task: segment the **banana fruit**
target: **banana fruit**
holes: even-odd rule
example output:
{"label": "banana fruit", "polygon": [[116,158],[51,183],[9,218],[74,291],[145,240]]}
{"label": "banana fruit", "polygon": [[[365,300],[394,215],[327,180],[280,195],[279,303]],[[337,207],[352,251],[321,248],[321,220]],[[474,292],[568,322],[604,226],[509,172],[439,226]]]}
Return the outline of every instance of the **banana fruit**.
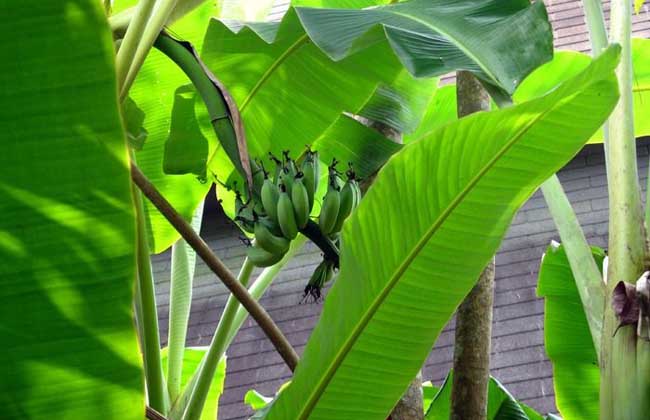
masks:
{"label": "banana fruit", "polygon": [[294,208],[285,184],[280,184],[280,195],[277,206],[277,211],[278,223],[283,234],[287,239],[293,240],[297,236],[298,228],[295,217]]}
{"label": "banana fruit", "polygon": [[333,164],[329,169],[328,189],[324,197],[319,218],[319,225],[323,234],[328,235],[332,233],[338,217],[340,206],[340,189],[338,185],[338,175]]}
{"label": "banana fruit", "polygon": [[247,257],[255,266],[262,267],[267,267],[275,264],[283,258],[284,254],[274,254],[265,250],[257,244],[255,244],[247,248]]}
{"label": "banana fruit", "polygon": [[295,177],[291,194],[291,200],[293,205],[296,224],[300,230],[306,226],[311,211],[311,207],[309,204],[308,192],[303,180],[304,179],[303,175],[300,171]]}
{"label": "banana fruit", "polygon": [[[238,192],[235,199],[235,220],[244,231],[255,236],[255,240],[247,251],[248,258],[256,266],[265,267],[278,263],[289,250],[291,242],[301,230],[326,236],[337,245],[340,240],[340,231],[344,223],[360,202],[361,195],[357,179],[351,167],[346,173],[348,179],[344,182],[337,168],[336,158],[328,168],[327,179],[327,190],[322,203],[317,225],[312,222],[307,230],[319,183],[320,177],[320,162],[318,152],[307,148],[299,159],[294,160],[288,151],[283,151],[281,160],[269,153],[270,166],[276,165],[272,174],[267,172],[261,160],[251,160],[253,183],[252,193],[246,202]],[[305,290],[305,296],[317,300],[321,298],[321,289],[334,275],[334,262],[325,259],[315,270]]]}

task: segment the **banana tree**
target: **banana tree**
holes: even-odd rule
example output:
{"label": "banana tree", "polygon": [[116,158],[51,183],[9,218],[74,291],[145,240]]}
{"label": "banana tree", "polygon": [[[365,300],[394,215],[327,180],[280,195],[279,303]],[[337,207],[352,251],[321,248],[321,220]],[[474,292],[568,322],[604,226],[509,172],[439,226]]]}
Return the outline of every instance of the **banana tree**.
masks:
{"label": "banana tree", "polygon": [[[377,112],[391,95],[413,85],[402,68],[431,76],[459,67],[472,71],[502,100],[535,67],[550,58],[550,29],[542,4],[483,1],[480,14],[472,1],[403,4],[352,12],[292,9],[279,25],[252,24],[238,34],[227,33],[223,23],[208,20],[211,9],[195,1],[144,1],[110,20],[113,38],[102,7],[96,0],[64,3],[22,2],[6,6],[4,29],[22,37],[5,36],[1,55],[9,67],[2,77],[3,133],[9,136],[3,162],[6,168],[3,232],[2,305],[11,342],[1,354],[9,372],[0,379],[8,418],[40,418],[54,411],[61,417],[141,418],[145,403],[173,419],[194,419],[215,412],[204,403],[223,380],[223,353],[248,312],[257,321],[296,375],[267,413],[272,418],[356,417],[360,399],[379,383],[382,391],[365,412],[370,419],[385,416],[421,364],[434,339],[495,249],[516,209],[544,178],[563,165],[600,126],[618,98],[613,71],[619,56],[615,47],[549,95],[503,111],[470,117],[444,127],[399,152],[381,172],[374,187],[343,227],[339,263],[341,271],[301,363],[289,343],[257,300],[302,239],[295,239],[279,264],[267,268],[249,291],[245,287],[253,268],[249,260],[236,279],[188,223],[212,181],[247,181],[252,190],[249,160],[281,147],[296,151],[305,143],[329,142],[324,133],[362,133],[343,113]],[[170,336],[169,354],[160,351],[150,254],[167,248],[182,236],[174,264],[179,277],[191,277],[192,249],[233,293],[209,349],[184,349],[181,333]],[[282,97],[267,98],[274,84],[293,86],[293,94],[316,87],[315,74],[319,82],[336,81],[341,91],[327,99],[320,115],[306,114]],[[414,128],[419,115],[397,112],[427,102],[392,98],[392,111],[382,114],[394,124]],[[346,34],[319,27],[325,20],[312,18],[321,13],[331,14],[347,30],[356,26],[353,44],[339,45],[325,35],[339,37]],[[174,297],[181,331],[187,316],[187,291],[177,288]],[[398,329],[404,332],[395,343],[407,350],[405,359],[384,352]],[[175,21],[170,30],[194,40],[196,47],[160,31]],[[188,146],[204,152],[186,156],[176,145],[186,136]],[[467,255],[461,248],[470,239],[482,239]],[[258,60],[240,61],[247,45]],[[469,140],[480,132],[487,140],[479,147]],[[286,77],[290,68],[303,70],[305,77]],[[205,175],[194,165],[198,155],[205,161]],[[562,119],[568,112],[577,115],[569,128]],[[481,42],[486,30],[492,33],[489,49]],[[516,181],[507,188],[494,188],[515,175]],[[527,52],[515,60],[513,45]],[[33,26],[34,12],[46,25]],[[467,30],[478,18],[482,30]],[[439,309],[431,312],[430,301],[441,301]],[[452,61],[441,63],[435,57],[443,53]],[[420,213],[419,217],[405,220],[399,215]],[[523,165],[524,157],[544,157]],[[384,51],[382,62],[369,60]],[[30,316],[15,316],[27,307]],[[291,127],[281,116],[292,115]],[[406,246],[390,247],[398,239]]]}

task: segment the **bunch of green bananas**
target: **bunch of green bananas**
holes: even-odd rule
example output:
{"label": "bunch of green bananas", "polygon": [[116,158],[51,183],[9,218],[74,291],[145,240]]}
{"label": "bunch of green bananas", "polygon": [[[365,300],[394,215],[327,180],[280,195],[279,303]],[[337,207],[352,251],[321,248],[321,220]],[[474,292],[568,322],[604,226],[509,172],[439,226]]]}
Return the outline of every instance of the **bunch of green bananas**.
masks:
{"label": "bunch of green bananas", "polygon": [[270,154],[271,163],[276,165],[273,177],[264,168],[262,162],[253,164],[253,195],[245,204],[240,193],[237,193],[235,204],[236,220],[244,231],[254,234],[256,240],[248,250],[248,258],[256,266],[264,267],[272,265],[281,260],[288,250],[290,243],[305,226],[309,220],[319,179],[319,164],[318,153],[307,149],[300,161],[296,162],[290,157],[288,152],[284,152],[282,161]]}
{"label": "bunch of green bananas", "polygon": [[346,173],[348,179],[344,184],[335,166],[339,163],[335,159],[329,168],[327,192],[324,197],[319,218],[319,225],[322,232],[326,235],[333,239],[337,239],[340,231],[345,220],[358,205],[361,198],[361,193],[356,176],[351,166]]}
{"label": "bunch of green bananas", "polygon": [[[319,245],[324,252],[327,247],[314,238],[324,239],[338,253],[339,234],[344,222],[358,205],[361,198],[359,184],[351,165],[347,171],[345,182],[336,168],[338,163],[335,158],[328,168],[327,181],[327,191],[323,199],[317,223],[309,220],[320,178],[320,165],[318,153],[308,148],[297,162],[291,158],[288,152],[284,152],[281,160],[270,154],[270,163],[275,166],[273,175],[266,171],[262,162],[252,162],[253,185],[251,197],[245,202],[238,192],[235,201],[236,220],[242,229],[254,235],[255,239],[247,252],[249,260],[256,266],[263,267],[273,265],[281,260],[289,249],[290,243],[301,231]],[[326,256],[314,272],[305,289],[303,298],[313,298],[315,302],[320,299],[322,286],[332,279],[338,263]]]}

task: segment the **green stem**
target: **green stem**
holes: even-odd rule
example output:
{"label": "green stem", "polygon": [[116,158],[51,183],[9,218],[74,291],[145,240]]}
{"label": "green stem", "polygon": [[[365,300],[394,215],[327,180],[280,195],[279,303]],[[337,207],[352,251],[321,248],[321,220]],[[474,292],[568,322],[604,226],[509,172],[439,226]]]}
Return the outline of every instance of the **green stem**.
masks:
{"label": "green stem", "polygon": [[134,193],[138,241],[137,246],[138,285],[137,289],[140,300],[136,305],[143,336],[141,338],[144,362],[147,391],[150,406],[159,412],[165,414],[168,409],[168,397],[166,393],[162,367],[157,311],[155,298],[154,281],[152,273],[151,264],[146,228],[143,202],[141,193],[134,189]]}
{"label": "green stem", "polygon": [[157,7],[151,15],[138,44],[123,84],[120,91],[120,99],[123,100],[128,94],[128,92],[148,54],[151,48],[158,37],[161,31],[164,27],[176,4],[177,0],[160,0]]}
{"label": "green stem", "polygon": [[566,251],[579,293],[597,354],[599,354],[600,350],[603,312],[605,305],[605,292],[601,273],[594,259],[591,251],[575,213],[567,197],[557,176],[555,174],[542,184],[541,189],[560,236],[563,245]]}
{"label": "green stem", "polygon": [[[183,418],[187,420],[199,419],[215,372],[219,361],[225,352],[229,330],[237,310],[239,303],[235,297],[230,295],[209,348],[204,357],[190,398]],[[241,268],[238,278],[239,283],[245,286],[248,282],[254,268],[253,263],[246,258]]]}
{"label": "green stem", "polygon": [[228,289],[247,310],[270,340],[280,355],[293,372],[298,362],[298,355],[284,335],[263,307],[250,295],[245,287],[239,283],[232,273],[203,240],[192,228],[190,224],[177,212],[136,165],[131,162],[131,179],[156,208],[181,235],[205,263],[211,269]]}
{"label": "green stem", "polygon": [[[300,234],[291,244],[290,248],[281,261],[272,266],[265,268],[260,274],[248,291],[257,302],[271,284],[277,275],[286,264],[302,247],[308,238]],[[224,355],[225,351],[230,345],[239,330],[248,316],[248,311],[237,302],[233,305],[236,312],[229,322],[224,321],[226,312],[233,299],[232,294],[226,304],[226,307],[215,332],[214,336],[219,335],[220,331],[224,331],[227,336],[221,353],[215,352],[213,356],[217,362]],[[180,417],[178,413],[183,411],[191,398],[198,398],[198,395],[194,392],[199,377],[204,369],[207,357],[207,354],[203,359],[199,367],[183,392],[178,404],[173,407],[170,418],[175,419]],[[212,345],[217,343],[213,340]]]}
{"label": "green stem", "polygon": [[[611,291],[619,281],[635,282],[644,269],[645,249],[645,235],[639,187],[633,117],[633,75],[631,49],[631,0],[614,0],[611,4],[611,42],[620,44],[622,48],[621,61],[616,71],[620,93],[620,99],[609,120],[609,138],[605,141],[608,167],[609,211],[609,254],[607,296],[611,296]],[[647,371],[635,376],[639,363],[645,365],[648,352],[637,355],[638,343],[634,326],[623,327],[614,336],[614,331],[618,322],[611,306],[606,304],[601,359],[601,419],[613,419],[644,418],[650,408],[648,393],[650,376]]]}
{"label": "green stem", "polygon": [[206,68],[199,60],[190,43],[176,40],[162,32],[156,41],[155,46],[176,64],[189,78],[204,102],[215,133],[231,161],[242,176],[247,173],[243,168],[239,154],[237,135],[228,106],[220,89],[216,86],[211,74],[209,75]]}
{"label": "green stem", "polygon": [[600,0],[583,0],[583,4],[585,16],[592,46],[592,55],[595,57],[605,50],[608,45],[607,33],[605,23],[604,16],[602,8],[602,4]]}
{"label": "green stem", "polygon": [[[196,254],[184,239],[180,238],[172,247],[169,320],[168,341],[168,356],[167,385],[171,401],[175,401],[180,393],[183,359],[186,341],[186,337],[192,298],[192,287],[195,268]],[[197,208],[192,221],[192,227],[197,233],[200,229],[203,212],[202,204]]]}
{"label": "green stem", "polygon": [[118,50],[116,60],[116,74],[118,87],[122,88],[133,60],[135,54],[154,6],[156,0],[140,0],[137,5],[135,10],[135,14],[128,27]]}
{"label": "green stem", "polygon": [[[109,17],[109,23],[111,30],[115,36],[122,37],[130,23],[135,13],[136,7],[131,7]],[[208,0],[182,0],[177,2],[177,4],[167,20],[165,26],[169,26],[191,12],[202,4]]]}
{"label": "green stem", "polygon": [[[270,267],[264,269],[257,278],[253,285],[249,288],[249,292],[255,300],[259,300],[271,284],[277,275],[286,264],[302,247],[307,242],[307,237],[303,235],[299,235],[291,244],[290,249],[280,262]],[[227,341],[227,347],[233,340],[248,316],[246,309],[239,305],[235,316],[231,325]]]}

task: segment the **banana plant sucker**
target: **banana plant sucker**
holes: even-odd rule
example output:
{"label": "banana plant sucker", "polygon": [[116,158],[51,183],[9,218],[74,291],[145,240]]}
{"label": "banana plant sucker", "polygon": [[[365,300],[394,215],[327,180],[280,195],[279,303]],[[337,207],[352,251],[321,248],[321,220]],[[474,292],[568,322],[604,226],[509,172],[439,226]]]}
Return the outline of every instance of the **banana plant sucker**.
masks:
{"label": "banana plant sucker", "polygon": [[613,0],[611,4],[610,42],[622,45],[621,61],[617,70],[617,76],[620,92],[620,100],[610,117],[605,147],[607,158],[609,201],[609,258],[607,272],[607,290],[601,351],[601,390],[600,394],[601,420],[621,420],[647,418],[650,407],[650,342],[637,336],[635,325],[624,326],[616,331],[620,321],[616,315],[611,303],[612,294],[618,282],[635,283],[646,267],[646,240],[637,167],[633,119],[631,39],[632,0]]}

